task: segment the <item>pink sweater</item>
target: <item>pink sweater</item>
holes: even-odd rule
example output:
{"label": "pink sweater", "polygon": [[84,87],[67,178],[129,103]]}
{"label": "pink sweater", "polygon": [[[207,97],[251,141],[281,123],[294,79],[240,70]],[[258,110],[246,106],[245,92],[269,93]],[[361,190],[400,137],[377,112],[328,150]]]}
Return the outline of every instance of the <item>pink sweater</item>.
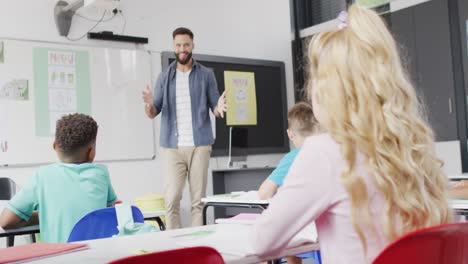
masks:
{"label": "pink sweater", "polygon": [[272,199],[268,209],[264,212],[255,225],[252,242],[255,253],[264,256],[280,253],[286,246],[290,239],[307,225],[315,221],[318,233],[323,263],[328,264],[357,263],[370,263],[388,243],[383,235],[380,221],[384,205],[383,199],[365,165],[365,158],[362,154],[358,154],[355,172],[365,180],[370,198],[371,216],[377,230],[377,234],[368,230],[364,230],[368,247],[366,260],[360,240],[352,225],[350,213],[350,201],[347,193],[340,181],[340,175],[346,167],[346,163],[341,153],[339,145],[327,134],[323,134],[307,138],[289,171],[283,185]]}

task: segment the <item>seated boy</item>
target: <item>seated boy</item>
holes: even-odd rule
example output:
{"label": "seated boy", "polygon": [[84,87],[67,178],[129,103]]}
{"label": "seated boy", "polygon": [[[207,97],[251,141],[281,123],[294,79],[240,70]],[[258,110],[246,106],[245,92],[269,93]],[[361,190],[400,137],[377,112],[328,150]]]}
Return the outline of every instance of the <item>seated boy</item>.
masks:
{"label": "seated boy", "polygon": [[97,123],[89,116],[82,114],[72,114],[63,117],[57,121],[55,139],[53,146],[61,162],[41,167],[37,170],[24,186],[10,201],[0,216],[0,226],[4,228],[15,228],[39,222],[42,240],[46,242],[66,242],[73,227],[80,218],[91,211],[111,205],[117,200],[111,184],[107,168],[102,165],[97,165],[90,163],[94,160],[96,149]]}
{"label": "seated boy", "polygon": [[[281,159],[277,167],[261,185],[258,191],[259,198],[263,200],[272,198],[282,184],[284,179],[288,173],[289,169],[298,153],[300,148],[307,137],[312,135],[318,131],[318,123],[313,114],[312,107],[308,104],[304,102],[299,102],[292,107],[288,113],[288,128],[287,133],[290,140],[296,149],[292,150]],[[303,261],[298,257],[288,257],[286,261],[290,264],[300,263]]]}
{"label": "seated boy", "polygon": [[292,107],[288,113],[288,126],[287,133],[290,140],[294,144],[295,149],[291,151],[282,158],[276,168],[261,185],[258,191],[259,199],[271,199],[277,190],[283,183],[284,178],[285,178],[294,159],[298,153],[306,137],[313,135],[314,133],[318,131],[318,123],[313,114],[312,107],[308,104],[304,102],[299,102]]}

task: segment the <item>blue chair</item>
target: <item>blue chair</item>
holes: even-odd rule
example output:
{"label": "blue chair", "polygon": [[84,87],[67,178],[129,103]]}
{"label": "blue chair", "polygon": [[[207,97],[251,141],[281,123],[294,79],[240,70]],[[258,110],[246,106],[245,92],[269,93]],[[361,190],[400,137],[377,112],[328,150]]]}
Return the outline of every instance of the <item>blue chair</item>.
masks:
{"label": "blue chair", "polygon": [[297,255],[295,256],[302,259],[306,259],[313,258],[314,260],[314,264],[319,264],[323,263],[321,261],[320,251],[316,250],[318,251],[313,251]]}
{"label": "blue chair", "polygon": [[[109,208],[98,209],[89,213],[81,218],[75,225],[72,230],[68,239],[68,242],[73,242],[78,241],[111,237],[119,232],[117,228],[118,223],[116,214],[115,207],[107,207]],[[131,206],[133,218],[134,222],[143,223],[144,219],[142,212],[135,206]]]}

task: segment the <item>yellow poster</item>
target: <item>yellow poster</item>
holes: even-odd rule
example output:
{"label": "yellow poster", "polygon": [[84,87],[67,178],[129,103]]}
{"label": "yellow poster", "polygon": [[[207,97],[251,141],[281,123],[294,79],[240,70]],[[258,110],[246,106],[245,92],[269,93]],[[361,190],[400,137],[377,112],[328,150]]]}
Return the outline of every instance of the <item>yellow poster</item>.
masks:
{"label": "yellow poster", "polygon": [[253,72],[224,71],[225,87],[227,95],[227,116],[226,121],[228,126],[239,125],[257,125],[257,111],[256,98],[255,77]]}

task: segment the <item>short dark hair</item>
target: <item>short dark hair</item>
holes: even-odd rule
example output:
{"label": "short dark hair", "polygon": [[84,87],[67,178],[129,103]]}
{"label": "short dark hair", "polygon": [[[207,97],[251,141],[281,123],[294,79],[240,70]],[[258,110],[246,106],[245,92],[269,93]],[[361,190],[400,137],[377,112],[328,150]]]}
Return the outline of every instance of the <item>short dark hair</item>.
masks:
{"label": "short dark hair", "polygon": [[305,137],[317,132],[318,130],[318,122],[314,116],[312,107],[309,103],[303,102],[298,102],[289,110],[288,115],[288,125],[290,129],[295,131],[301,135]]}
{"label": "short dark hair", "polygon": [[76,113],[74,114],[66,115],[59,119],[56,124],[55,143],[61,152],[66,155],[73,155],[78,153],[82,148],[87,146],[95,142],[97,134],[98,126],[95,120],[91,117],[84,114]]}
{"label": "short dark hair", "polygon": [[193,40],[194,36],[193,32],[189,29],[184,27],[179,27],[174,30],[172,36],[173,34],[173,38],[174,40],[177,35],[189,35],[192,40]]}

